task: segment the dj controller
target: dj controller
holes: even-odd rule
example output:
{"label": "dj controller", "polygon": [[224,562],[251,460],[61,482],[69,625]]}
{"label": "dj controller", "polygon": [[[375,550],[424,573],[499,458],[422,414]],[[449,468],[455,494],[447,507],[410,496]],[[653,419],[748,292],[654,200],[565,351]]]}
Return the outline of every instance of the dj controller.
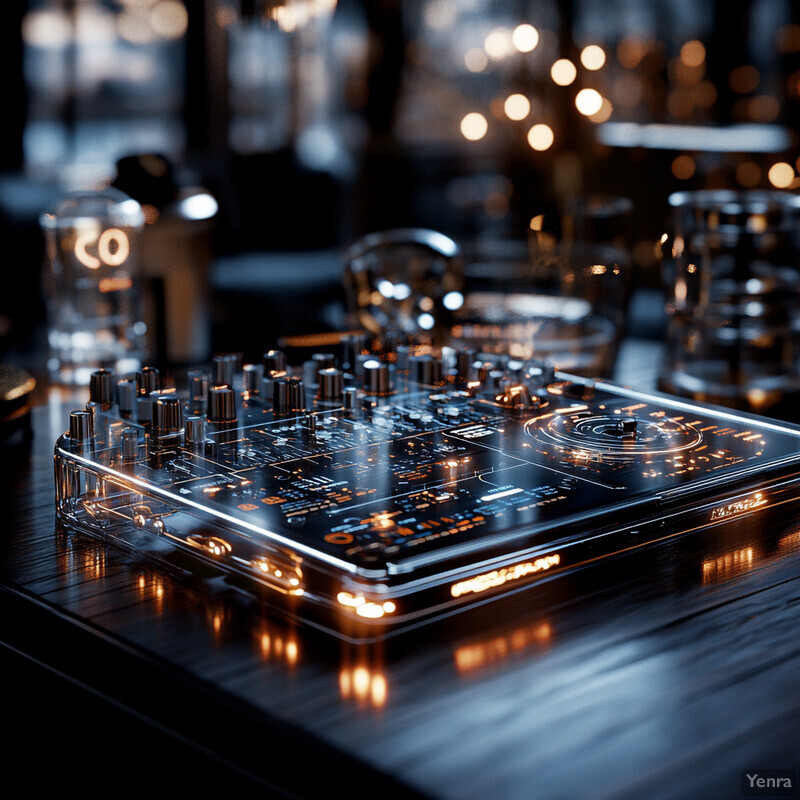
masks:
{"label": "dj controller", "polygon": [[208,370],[192,370],[178,386],[169,386],[155,367],[124,377],[102,369],[92,375],[87,406],[70,414],[69,429],[55,445],[57,515],[62,525],[132,550],[163,569],[192,573],[210,587],[253,594],[298,619],[355,640],[379,637],[512,592],[598,560],[678,536],[750,517],[764,519],[769,510],[794,502],[800,494],[800,427],[558,372],[546,364],[476,351],[371,341],[362,335],[345,335],[335,348],[290,365],[284,351],[269,350],[259,363],[245,364],[234,354],[217,355]]}

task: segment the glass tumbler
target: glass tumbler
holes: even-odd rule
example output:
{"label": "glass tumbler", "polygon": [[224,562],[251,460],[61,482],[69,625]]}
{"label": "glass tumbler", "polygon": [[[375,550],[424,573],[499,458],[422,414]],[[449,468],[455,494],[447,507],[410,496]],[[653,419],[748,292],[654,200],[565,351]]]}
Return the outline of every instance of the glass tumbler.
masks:
{"label": "glass tumbler", "polygon": [[674,193],[668,200],[673,210],[675,230],[671,258],[665,262],[668,319],[666,350],[658,387],[664,391],[737,409],[789,419],[800,417],[800,208],[800,196],[776,191],[704,191]]}
{"label": "glass tumbler", "polygon": [[41,216],[40,223],[46,241],[46,263],[43,283],[46,299],[50,356],[48,365],[52,380],[58,383],[74,385],[88,384],[91,373],[100,368],[111,369],[123,374],[140,369],[144,355],[146,326],[143,321],[138,280],[138,242],[145,219],[140,204],[115,188],[103,191],[76,193],[65,196],[53,210]]}
{"label": "glass tumbler", "polygon": [[453,240],[439,232],[420,228],[401,228],[368,234],[351,245],[344,254],[344,281],[352,323],[374,336],[400,334],[438,344],[445,342],[452,322],[452,313],[463,305],[461,258],[460,248]]}
{"label": "glass tumbler", "polygon": [[622,299],[625,273],[611,248],[582,242],[565,242],[553,236],[538,235],[529,240],[509,239],[476,240],[464,246],[465,303],[456,313],[457,323],[452,329],[454,345],[478,347],[487,352],[507,353],[517,359],[536,359],[546,361],[560,370],[589,377],[610,377],[613,371],[617,343],[624,317]]}

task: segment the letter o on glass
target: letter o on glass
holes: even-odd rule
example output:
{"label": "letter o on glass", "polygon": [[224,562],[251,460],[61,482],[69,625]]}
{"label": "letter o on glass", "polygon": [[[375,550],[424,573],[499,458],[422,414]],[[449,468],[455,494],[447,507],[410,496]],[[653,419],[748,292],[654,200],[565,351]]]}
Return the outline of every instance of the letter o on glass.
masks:
{"label": "letter o on glass", "polygon": [[98,254],[101,260],[106,264],[110,266],[120,266],[126,261],[130,253],[130,246],[128,238],[125,232],[117,228],[110,228],[103,231],[98,242]]}

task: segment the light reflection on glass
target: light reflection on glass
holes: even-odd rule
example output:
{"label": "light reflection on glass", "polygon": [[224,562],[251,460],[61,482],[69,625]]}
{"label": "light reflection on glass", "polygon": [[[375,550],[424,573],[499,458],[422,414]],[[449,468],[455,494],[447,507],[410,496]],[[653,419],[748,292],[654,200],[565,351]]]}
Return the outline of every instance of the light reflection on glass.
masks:
{"label": "light reflection on glass", "polygon": [[741,573],[751,569],[758,558],[753,547],[749,546],[726,553],[719,557],[703,561],[702,566],[702,582],[705,584],[722,582],[730,579]]}
{"label": "light reflection on glass", "polygon": [[282,662],[291,667],[295,666],[300,661],[300,647],[296,638],[290,631],[277,629],[273,626],[263,625],[255,634],[261,659],[267,661],[277,661]]}
{"label": "light reflection on glass", "polygon": [[387,704],[389,690],[388,681],[383,664],[383,655],[380,649],[369,647],[352,649],[347,646],[342,654],[338,679],[340,696],[345,700],[355,701],[358,705],[381,709]]}
{"label": "light reflection on glass", "polygon": [[454,652],[454,659],[457,672],[463,675],[484,669],[518,655],[537,649],[547,647],[552,641],[553,632],[549,621],[540,621],[534,624],[518,628],[505,635],[491,637],[456,648]]}
{"label": "light reflection on glass", "polygon": [[794,531],[782,537],[778,543],[778,551],[781,555],[785,555],[788,552],[795,552],[800,550],[800,530],[798,531]]}

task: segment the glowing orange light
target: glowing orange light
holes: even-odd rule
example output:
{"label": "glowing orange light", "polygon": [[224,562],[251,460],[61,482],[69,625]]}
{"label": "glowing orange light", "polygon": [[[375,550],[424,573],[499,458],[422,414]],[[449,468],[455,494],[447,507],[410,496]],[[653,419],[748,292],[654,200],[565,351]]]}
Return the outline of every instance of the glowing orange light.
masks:
{"label": "glowing orange light", "polygon": [[768,172],[768,178],[771,184],[777,188],[787,188],[791,186],[795,178],[795,171],[791,164],[784,162],[779,162],[772,165]]}
{"label": "glowing orange light", "polygon": [[386,678],[381,674],[376,674],[372,676],[371,687],[371,699],[374,706],[379,708],[385,705],[388,692]]}
{"label": "glowing orange light", "polygon": [[104,230],[98,241],[98,254],[101,260],[106,264],[112,266],[119,266],[126,261],[130,253],[130,246],[128,238],[124,231],[116,228]]}
{"label": "glowing orange light", "polygon": [[543,123],[539,123],[531,127],[528,133],[527,138],[529,144],[535,151],[544,151],[550,148],[554,141],[554,134],[551,127]]}
{"label": "glowing orange light", "polygon": [[564,58],[554,62],[551,68],[551,79],[558,85],[563,86],[567,86],[574,82],[577,76],[577,70],[573,62],[568,59]]}
{"label": "glowing orange light", "polygon": [[601,69],[604,65],[606,60],[606,55],[604,50],[598,45],[589,45],[581,51],[580,58],[582,64],[587,70],[594,71]]}
{"label": "glowing orange light", "polygon": [[711,520],[718,520],[741,514],[765,505],[769,502],[760,491],[750,497],[730,503],[726,505],[714,508],[711,515]]}
{"label": "glowing orange light", "polygon": [[687,155],[679,155],[673,161],[671,167],[672,172],[675,177],[681,180],[686,180],[692,177],[695,173],[696,167],[694,159]]}
{"label": "glowing orange light", "polygon": [[101,261],[96,257],[88,254],[87,247],[96,240],[94,232],[84,232],[77,236],[74,247],[74,251],[77,258],[83,265],[91,269],[98,269],[101,265]]}
{"label": "glowing orange light", "polygon": [[557,553],[537,559],[532,562],[523,562],[486,573],[453,584],[450,589],[451,595],[455,598],[472,593],[481,593],[533,574],[548,570],[560,563],[560,555]]}
{"label": "glowing orange light", "polygon": [[524,119],[530,113],[531,107],[530,102],[526,96],[518,93],[507,96],[504,105],[504,110],[507,117],[512,120],[518,121]]}
{"label": "glowing orange light", "polygon": [[520,52],[525,53],[533,51],[538,45],[540,38],[538,30],[534,26],[524,23],[517,26],[512,33],[512,42],[515,48]]}
{"label": "glowing orange light", "polygon": [[706,50],[704,45],[698,40],[691,40],[683,44],[680,53],[681,61],[688,66],[693,67],[697,67],[704,63],[706,56]]}
{"label": "glowing orange light", "polygon": [[102,278],[98,283],[98,288],[101,293],[107,293],[117,291],[125,291],[131,288],[133,284],[131,279],[126,276],[119,276],[117,277],[110,277]]}
{"label": "glowing orange light", "polygon": [[461,121],[460,128],[462,134],[468,141],[478,141],[484,137],[488,130],[488,123],[484,115],[477,112],[470,112],[463,117]]}
{"label": "glowing orange light", "polygon": [[586,88],[579,91],[575,99],[575,105],[579,112],[585,116],[590,116],[599,112],[603,104],[603,97],[596,89]]}
{"label": "glowing orange light", "polygon": [[368,694],[370,683],[370,674],[368,669],[364,667],[358,667],[353,670],[352,677],[353,678],[352,682],[355,694],[361,698],[365,698]]}

